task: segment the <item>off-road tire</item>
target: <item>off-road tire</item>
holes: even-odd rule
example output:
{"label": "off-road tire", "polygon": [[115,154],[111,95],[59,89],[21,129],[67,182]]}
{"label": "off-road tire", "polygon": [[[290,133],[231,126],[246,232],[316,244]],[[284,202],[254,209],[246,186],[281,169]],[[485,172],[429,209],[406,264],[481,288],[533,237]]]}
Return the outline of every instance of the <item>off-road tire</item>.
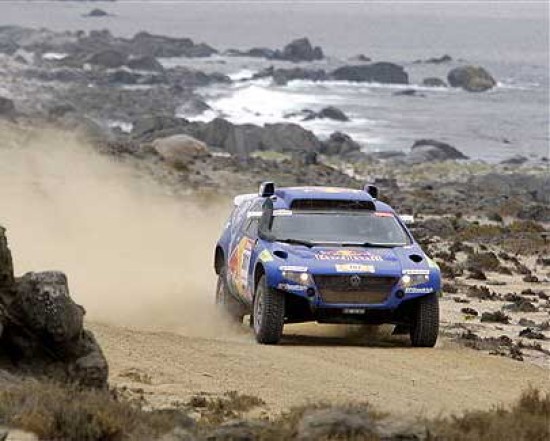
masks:
{"label": "off-road tire", "polygon": [[242,322],[244,315],[243,307],[231,294],[227,285],[226,269],[222,269],[219,274],[218,277],[216,289],[215,303],[228,317],[237,322]]}
{"label": "off-road tire", "polygon": [[263,344],[277,344],[280,340],[283,334],[285,307],[285,299],[283,294],[268,287],[266,281],[265,276],[262,276],[257,284],[255,292],[253,310],[253,328],[257,342]]}
{"label": "off-road tire", "polygon": [[439,327],[439,302],[437,294],[431,294],[418,299],[412,312],[410,331],[410,336],[412,347],[431,347],[435,346],[438,337]]}

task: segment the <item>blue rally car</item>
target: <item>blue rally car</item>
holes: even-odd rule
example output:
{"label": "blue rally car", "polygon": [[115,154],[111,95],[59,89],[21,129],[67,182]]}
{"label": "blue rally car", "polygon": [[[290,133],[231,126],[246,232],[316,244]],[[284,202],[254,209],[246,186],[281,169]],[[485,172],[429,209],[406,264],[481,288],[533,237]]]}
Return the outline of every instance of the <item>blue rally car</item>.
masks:
{"label": "blue rally car", "polygon": [[284,324],[313,321],[321,323],[368,324],[396,324],[395,333],[409,333],[412,346],[433,347],[437,340],[439,325],[438,295],[441,284],[440,269],[422,250],[401,219],[390,206],[378,200],[376,186],[366,186],[364,190],[328,187],[298,187],[276,188],[272,182],[261,184],[259,194],[238,195],[235,199],[235,207],[215,248],[215,270],[218,277],[215,301],[234,318],[241,321],[245,315],[250,314],[250,322],[259,343],[276,345],[282,337]]}

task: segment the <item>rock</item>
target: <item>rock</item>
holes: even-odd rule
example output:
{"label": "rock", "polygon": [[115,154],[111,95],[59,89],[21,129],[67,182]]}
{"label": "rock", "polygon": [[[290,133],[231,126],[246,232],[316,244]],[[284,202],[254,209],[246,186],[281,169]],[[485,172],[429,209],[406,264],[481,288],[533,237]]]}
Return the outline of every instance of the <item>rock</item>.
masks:
{"label": "rock", "polygon": [[84,16],[86,17],[103,17],[109,15],[107,12],[101,9],[97,8],[94,9],[89,12],[89,13]]}
{"label": "rock", "polygon": [[188,121],[182,118],[166,115],[157,115],[153,116],[147,116],[139,119],[133,122],[133,127],[131,133],[133,138],[146,142],[151,141],[155,138],[163,136],[166,132],[172,134],[179,133],[183,133],[185,128],[188,124]]}
{"label": "rock", "polygon": [[127,61],[127,55],[123,53],[116,50],[111,49],[107,49],[99,52],[95,52],[86,59],[86,62],[90,64],[106,68],[117,68],[123,66]]}
{"label": "rock", "polygon": [[205,441],[254,441],[259,439],[260,433],[266,429],[268,425],[264,422],[256,421],[237,420],[221,424],[220,426],[208,432],[205,437]]}
{"label": "rock", "polygon": [[190,38],[175,38],[150,34],[147,32],[139,32],[128,42],[130,53],[136,55],[146,55],[156,57],[208,57],[218,52],[214,49],[206,44],[195,44]]}
{"label": "rock", "polygon": [[276,52],[274,58],[284,60],[292,61],[294,62],[319,60],[325,58],[321,48],[312,46],[308,38],[301,38],[293,41],[285,46],[281,52]]}
{"label": "rock", "polygon": [[510,317],[500,311],[495,311],[497,312],[483,312],[481,318],[481,322],[494,322],[498,323],[507,324],[510,322]]}
{"label": "rock", "polygon": [[408,158],[419,162],[430,161],[442,161],[446,160],[469,159],[469,158],[453,146],[443,142],[429,139],[422,139],[414,142],[413,146],[411,148],[411,153]]}
{"label": "rock", "polygon": [[461,310],[462,313],[471,316],[477,316],[480,314],[475,309],[467,307],[463,308]]}
{"label": "rock", "polygon": [[259,150],[270,150],[282,152],[287,152],[296,150],[319,151],[321,143],[311,131],[305,129],[299,125],[290,123],[277,123],[275,124],[266,124],[261,131],[261,144]]}
{"label": "rock", "polygon": [[212,109],[203,99],[197,96],[194,96],[189,99],[185,101],[182,105],[177,108],[177,114],[181,114],[187,116],[195,116],[203,113],[207,111]]}
{"label": "rock", "polygon": [[209,156],[209,152],[206,144],[188,135],[181,134],[154,140],[152,144],[155,150],[165,161],[173,166],[178,167],[184,166],[188,163],[196,159]]}
{"label": "rock", "polygon": [[447,87],[447,83],[443,80],[439,78],[435,77],[428,77],[423,79],[422,84],[423,86],[432,87]]}
{"label": "rock", "polygon": [[447,54],[444,55],[440,57],[433,57],[423,61],[424,63],[431,64],[439,64],[451,62],[453,60],[451,56]]}
{"label": "rock", "polygon": [[524,329],[519,332],[519,336],[522,337],[529,339],[545,340],[547,339],[545,335],[543,333],[534,331],[534,330],[528,327]]}
{"label": "rock", "polygon": [[108,378],[109,370],[107,361],[99,345],[92,332],[84,330],[77,341],[70,347],[70,360],[68,364],[68,378],[72,381],[87,387],[102,389],[106,387]]}
{"label": "rock", "polygon": [[272,70],[271,76],[273,77],[273,81],[278,85],[285,85],[289,82],[295,80],[323,81],[327,79],[327,75],[325,71],[321,69],[316,70],[314,69],[305,69],[301,68],[287,69],[282,69],[278,69]]}
{"label": "rock", "polygon": [[84,310],[72,300],[70,296],[66,277],[63,273],[54,271],[37,273],[31,272],[16,280],[16,292],[15,297],[9,309],[11,313],[18,321],[23,323],[37,336],[46,341],[50,341],[57,345],[66,343],[78,337],[82,331]]}
{"label": "rock", "polygon": [[343,111],[338,108],[333,106],[323,108],[318,114],[318,118],[325,118],[343,122],[349,121],[348,117]]}
{"label": "rock", "polygon": [[163,72],[164,68],[160,62],[154,57],[145,55],[140,57],[134,57],[129,59],[126,64],[131,69],[147,71]]}
{"label": "rock", "polygon": [[453,87],[461,87],[465,90],[471,92],[480,92],[488,90],[492,88],[496,85],[496,81],[485,69],[481,67],[468,65],[452,69],[448,74],[447,78],[449,83]]}
{"label": "rock", "polygon": [[388,84],[408,84],[409,82],[408,76],[403,67],[392,63],[384,62],[372,63],[374,64],[362,65],[344,66],[337,69],[331,73],[331,77],[336,80],[358,82],[374,82]]}
{"label": "rock", "polygon": [[519,319],[518,324],[525,327],[531,328],[536,326],[536,324],[534,321],[523,317]]}
{"label": "rock", "polygon": [[10,99],[0,96],[0,117],[11,117],[14,115],[15,111],[15,106],[14,102]]}
{"label": "rock", "polygon": [[14,284],[14,274],[12,257],[11,252],[8,246],[7,239],[5,233],[6,230],[0,225],[0,304],[6,304],[8,300],[8,297],[11,298]]}
{"label": "rock", "polygon": [[361,146],[356,142],[348,135],[341,132],[333,132],[327,141],[322,142],[321,153],[328,155],[348,155],[354,153],[359,153],[361,150]]}
{"label": "rock", "polygon": [[315,409],[306,411],[299,422],[296,431],[298,440],[342,439],[364,439],[371,436],[374,438],[375,428],[373,423],[365,410],[358,410],[338,408]]}
{"label": "rock", "polygon": [[398,91],[393,93],[394,96],[410,96],[425,97],[425,95],[421,93],[417,93],[419,92],[415,89],[403,89],[405,90]]}
{"label": "rock", "polygon": [[137,84],[141,77],[139,74],[125,70],[116,70],[116,71],[108,73],[107,78],[107,82],[110,84],[121,84],[130,85]]}
{"label": "rock", "polygon": [[502,161],[501,160],[501,164],[506,165],[520,165],[526,163],[528,160],[528,158],[522,155],[516,155]]}
{"label": "rock", "polygon": [[357,61],[362,62],[371,62],[372,60],[371,58],[363,54],[360,54],[353,58]]}

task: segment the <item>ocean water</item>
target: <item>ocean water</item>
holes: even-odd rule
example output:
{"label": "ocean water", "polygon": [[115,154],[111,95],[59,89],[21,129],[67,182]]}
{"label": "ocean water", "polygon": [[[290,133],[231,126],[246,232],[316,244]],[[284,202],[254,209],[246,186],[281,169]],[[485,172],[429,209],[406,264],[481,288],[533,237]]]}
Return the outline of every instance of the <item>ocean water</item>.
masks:
{"label": "ocean water", "polygon": [[[220,50],[258,46],[281,47],[293,38],[308,36],[314,44],[322,46],[328,58],[315,65],[327,69],[351,62],[350,58],[360,53],[379,61],[392,61],[402,64],[409,74],[412,85],[421,96],[395,96],[403,87],[339,82],[314,83],[305,81],[292,82],[286,86],[274,86],[268,81],[246,81],[251,75],[270,64],[264,60],[217,56],[209,59],[180,59],[162,60],[166,65],[182,64],[208,71],[221,71],[241,81],[229,86],[218,86],[202,90],[213,110],[197,117],[204,120],[217,116],[224,116],[235,122],[258,123],[288,121],[301,122],[285,115],[306,108],[317,110],[328,105],[338,106],[352,118],[348,123],[317,121],[302,123],[320,136],[327,136],[334,130],[346,132],[362,143],[366,151],[407,150],[417,138],[433,138],[449,142],[476,160],[498,161],[516,154],[539,156],[549,156],[549,2],[475,1],[383,1],[371,2],[349,1],[138,1],[94,2],[0,1],[0,25],[13,24],[62,30],[109,29],[113,34],[129,36],[141,30],[173,36],[185,36],[208,43]],[[490,92],[474,94],[454,89],[425,88],[417,86],[427,76],[445,77],[450,68],[465,63],[483,65],[498,79],[498,86]],[[448,54],[458,61],[444,65],[414,64],[415,60],[438,56]],[[84,18],[83,14],[98,6],[113,15],[105,18]]]}

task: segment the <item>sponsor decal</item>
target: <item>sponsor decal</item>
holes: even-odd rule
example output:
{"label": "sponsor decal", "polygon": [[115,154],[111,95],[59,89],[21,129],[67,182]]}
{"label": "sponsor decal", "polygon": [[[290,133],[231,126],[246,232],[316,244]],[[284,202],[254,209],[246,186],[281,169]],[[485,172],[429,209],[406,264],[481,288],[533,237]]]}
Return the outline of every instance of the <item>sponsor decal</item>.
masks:
{"label": "sponsor decal", "polygon": [[307,286],[300,285],[296,285],[284,283],[279,283],[277,286],[278,289],[282,290],[301,291],[305,291],[307,290]]}
{"label": "sponsor decal", "polygon": [[273,216],[292,216],[293,213],[292,210],[283,209],[273,210]]}
{"label": "sponsor decal", "polygon": [[306,272],[308,271],[308,267],[304,266],[294,266],[288,265],[290,266],[279,266],[279,270],[282,271],[287,271],[302,272]]}
{"label": "sponsor decal", "polygon": [[429,293],[433,292],[433,289],[431,288],[421,288],[411,287],[405,289],[405,293],[410,294],[418,294]]}
{"label": "sponsor decal", "polygon": [[242,238],[235,248],[229,260],[229,272],[232,280],[239,293],[244,294],[248,283],[248,275],[250,264],[252,250],[254,242],[248,238]]}
{"label": "sponsor decal", "polygon": [[327,250],[325,251],[319,251],[315,256],[316,260],[329,261],[344,261],[359,262],[363,261],[372,262],[379,262],[384,260],[382,256],[373,254],[367,251],[361,250]]}
{"label": "sponsor decal", "polygon": [[394,215],[392,213],[388,212],[376,212],[374,213],[376,217],[394,217]]}
{"label": "sponsor decal", "polygon": [[273,261],[273,257],[269,251],[267,250],[263,250],[259,255],[259,260],[263,262],[268,262]]}
{"label": "sponsor decal", "polygon": [[403,274],[416,275],[429,275],[430,271],[429,270],[417,269],[406,269],[402,271]]}
{"label": "sponsor decal", "polygon": [[360,264],[337,264],[336,263],[335,268],[337,272],[352,272],[357,273],[361,272],[370,273],[374,273],[376,268],[372,265]]}

